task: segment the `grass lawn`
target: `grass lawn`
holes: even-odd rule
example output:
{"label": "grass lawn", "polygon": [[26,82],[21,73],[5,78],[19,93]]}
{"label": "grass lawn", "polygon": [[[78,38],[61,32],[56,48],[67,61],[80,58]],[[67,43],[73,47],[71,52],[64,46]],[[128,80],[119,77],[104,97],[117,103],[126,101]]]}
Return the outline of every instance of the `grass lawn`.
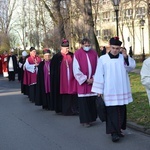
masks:
{"label": "grass lawn", "polygon": [[[129,74],[130,79],[132,92],[133,98],[134,101],[127,106],[127,110],[128,110],[127,112],[128,120],[131,121],[135,122],[140,125],[142,125],[146,128],[150,129],[150,107],[148,101],[147,95],[144,87],[141,83],[140,78],[140,74],[132,73]],[[139,69],[141,68],[141,64],[137,64],[137,68],[135,69]]]}

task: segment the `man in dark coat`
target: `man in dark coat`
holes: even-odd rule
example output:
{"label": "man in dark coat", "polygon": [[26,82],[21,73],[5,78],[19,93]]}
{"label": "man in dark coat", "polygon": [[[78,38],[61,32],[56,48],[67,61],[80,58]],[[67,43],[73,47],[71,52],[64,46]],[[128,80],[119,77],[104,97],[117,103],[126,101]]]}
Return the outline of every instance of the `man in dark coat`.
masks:
{"label": "man in dark coat", "polygon": [[11,49],[10,51],[10,55],[9,55],[7,60],[8,64],[7,68],[8,66],[8,77],[9,81],[15,81],[15,74],[17,73],[18,65],[16,56],[14,54],[14,49]]}
{"label": "man in dark coat", "polygon": [[50,69],[51,75],[50,74],[51,88],[51,97],[54,102],[54,108],[56,113],[61,113],[64,115],[72,115],[77,113],[77,101],[76,88],[76,84],[75,79],[73,75],[73,53],[69,52],[69,44],[68,40],[63,40],[61,44],[61,51],[54,55],[51,61]]}
{"label": "man in dark coat", "polygon": [[104,46],[102,51],[101,54],[101,55],[105,55],[107,50],[106,51],[106,47]]}
{"label": "man in dark coat", "polygon": [[28,54],[26,51],[23,51],[22,54],[22,56],[19,60],[18,67],[19,65],[18,70],[18,81],[20,81],[21,85],[21,93],[26,93],[26,87],[23,83],[24,71],[25,67],[24,69],[24,65]]}
{"label": "man in dark coat", "polygon": [[50,97],[50,59],[51,53],[49,49],[47,48],[43,50],[44,60],[40,62],[39,67],[38,65],[37,81],[36,92],[37,90],[36,94],[36,98],[35,105],[40,106],[42,106],[43,109],[50,110],[54,110],[54,105],[52,99]]}

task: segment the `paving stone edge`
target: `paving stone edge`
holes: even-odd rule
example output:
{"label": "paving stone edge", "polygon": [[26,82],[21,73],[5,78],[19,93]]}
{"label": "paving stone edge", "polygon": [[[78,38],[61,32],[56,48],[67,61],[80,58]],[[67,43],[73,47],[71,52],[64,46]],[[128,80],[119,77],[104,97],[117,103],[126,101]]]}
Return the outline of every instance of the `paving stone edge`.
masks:
{"label": "paving stone edge", "polygon": [[139,125],[134,122],[128,121],[127,123],[127,127],[131,128],[137,131],[139,131],[146,134],[150,135],[150,129],[148,129],[143,126]]}

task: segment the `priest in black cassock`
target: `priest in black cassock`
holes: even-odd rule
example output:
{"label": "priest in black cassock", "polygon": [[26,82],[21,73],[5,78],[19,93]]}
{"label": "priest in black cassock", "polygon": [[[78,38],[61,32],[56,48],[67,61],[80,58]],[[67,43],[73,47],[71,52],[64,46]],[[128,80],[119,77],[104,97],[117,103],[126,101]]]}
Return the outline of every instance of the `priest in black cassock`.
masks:
{"label": "priest in black cassock", "polygon": [[25,51],[22,52],[22,56],[19,60],[18,65],[19,66],[18,69],[18,80],[20,81],[21,85],[21,93],[26,93],[26,87],[23,83],[24,71],[24,66],[28,53]]}
{"label": "priest in black cassock", "polygon": [[75,79],[73,75],[73,53],[69,52],[69,41],[64,39],[61,44],[61,51],[54,55],[51,61],[50,69],[51,75],[50,74],[51,88],[51,97],[54,102],[54,108],[56,113],[61,113],[64,115],[73,115],[77,113],[77,100],[76,87],[76,83]]}
{"label": "priest in black cassock", "polygon": [[35,105],[42,106],[43,109],[48,110],[54,110],[54,105],[52,99],[50,97],[50,59],[51,53],[49,49],[47,48],[46,47],[43,51],[44,59],[45,60],[41,61],[38,67],[37,79],[36,92],[36,96]]}
{"label": "priest in black cassock", "polygon": [[10,53],[7,59],[8,65],[8,77],[9,81],[15,81],[15,74],[17,73],[18,67],[17,59],[15,55],[14,54],[14,49],[12,49],[11,48]]}

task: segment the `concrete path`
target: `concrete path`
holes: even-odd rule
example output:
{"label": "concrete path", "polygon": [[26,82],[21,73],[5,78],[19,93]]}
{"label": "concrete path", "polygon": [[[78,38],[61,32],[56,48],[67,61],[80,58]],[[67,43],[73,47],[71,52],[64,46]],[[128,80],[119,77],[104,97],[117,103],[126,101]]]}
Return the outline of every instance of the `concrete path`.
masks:
{"label": "concrete path", "polygon": [[85,128],[79,124],[79,120],[78,116],[63,116],[55,114],[55,112],[51,111],[45,111],[40,107],[35,106],[33,103],[29,102],[28,98],[20,93],[20,85],[17,81],[13,82],[8,82],[6,78],[0,77],[0,150],[111,150],[126,150],[130,149],[135,150],[150,150],[150,136],[136,131],[129,128],[125,131],[125,137],[121,139],[118,143],[112,143],[110,135],[105,135],[105,123],[102,123],[98,118],[94,125],[89,128]]}

